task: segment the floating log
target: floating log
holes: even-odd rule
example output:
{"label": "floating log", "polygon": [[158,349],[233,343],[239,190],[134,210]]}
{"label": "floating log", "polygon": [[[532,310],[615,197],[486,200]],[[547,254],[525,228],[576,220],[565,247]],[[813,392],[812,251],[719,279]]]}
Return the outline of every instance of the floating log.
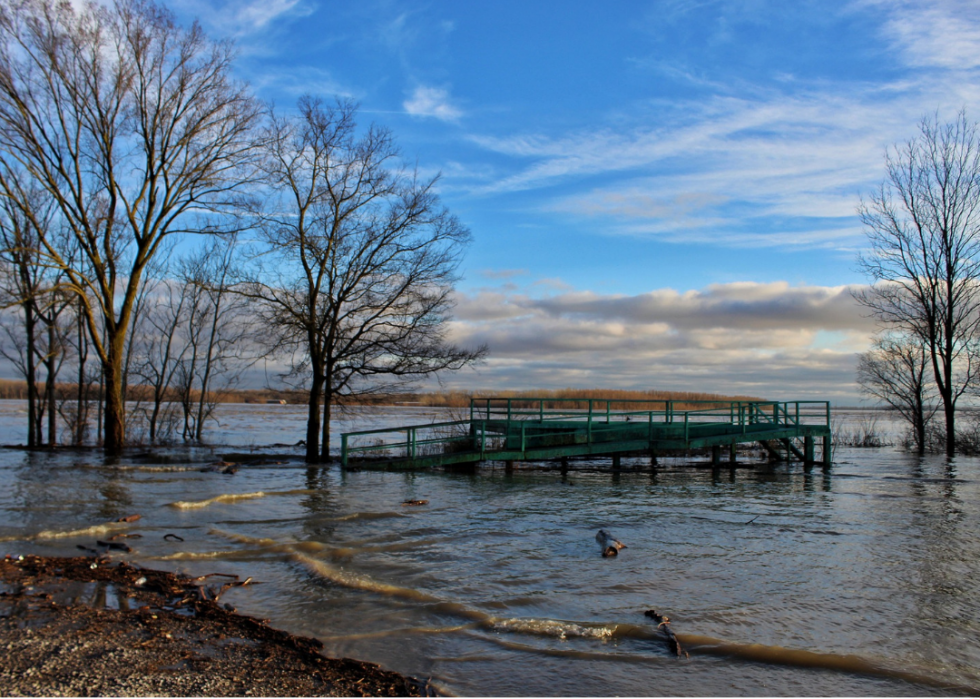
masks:
{"label": "floating log", "polygon": [[600,529],[595,538],[602,548],[602,557],[608,557],[617,556],[620,549],[626,548],[626,546],[606,532]]}
{"label": "floating log", "polygon": [[686,651],[683,651],[680,644],[670,626],[670,619],[665,615],[661,615],[655,610],[648,610],[644,612],[645,616],[652,618],[658,624],[658,628],[664,632],[670,651],[678,657],[682,655],[689,657]]}
{"label": "floating log", "polygon": [[131,547],[123,543],[118,542],[97,540],[96,543],[98,546],[102,546],[114,550],[120,550],[128,553],[132,551]]}
{"label": "floating log", "polygon": [[117,522],[122,523],[131,523],[141,519],[141,515],[137,514],[133,514],[128,516],[122,517],[116,520]]}
{"label": "floating log", "polygon": [[428,500],[419,499],[417,500],[407,500],[402,502],[403,506],[423,506],[428,504]]}

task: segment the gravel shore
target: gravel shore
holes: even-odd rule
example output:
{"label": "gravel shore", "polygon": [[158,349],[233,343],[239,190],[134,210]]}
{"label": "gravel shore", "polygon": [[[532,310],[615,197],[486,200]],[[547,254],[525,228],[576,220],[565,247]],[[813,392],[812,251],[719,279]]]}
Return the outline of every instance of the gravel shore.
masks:
{"label": "gravel shore", "polygon": [[61,558],[8,556],[0,561],[0,649],[5,657],[0,670],[0,696],[425,696],[429,691],[426,684],[357,660],[327,658],[320,654],[321,644],[315,639],[296,636],[269,627],[265,622],[235,613],[218,602],[222,589],[249,583],[229,578],[195,579],[91,557]]}

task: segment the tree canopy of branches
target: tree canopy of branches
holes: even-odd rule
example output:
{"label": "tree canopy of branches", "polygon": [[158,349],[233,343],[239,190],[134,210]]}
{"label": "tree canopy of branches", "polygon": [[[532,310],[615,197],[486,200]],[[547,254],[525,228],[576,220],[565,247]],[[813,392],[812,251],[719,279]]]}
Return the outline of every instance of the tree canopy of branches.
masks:
{"label": "tree canopy of branches", "polygon": [[945,421],[946,454],[952,456],[955,449],[955,413],[958,399],[971,387],[978,369],[980,330],[980,147],[977,124],[968,122],[963,112],[953,122],[943,124],[936,118],[921,122],[918,136],[886,153],[886,178],[878,190],[862,203],[859,212],[867,231],[870,250],[860,258],[860,264],[873,285],[857,297],[886,329],[914,336],[923,345],[942,404]]}
{"label": "tree canopy of branches", "polygon": [[269,327],[277,330],[279,347],[293,353],[293,374],[304,377],[310,389],[306,442],[307,462],[328,461],[331,404],[342,397],[370,391],[385,391],[439,371],[457,369],[482,357],[483,349],[467,350],[446,342],[446,322],[453,306],[451,294],[460,257],[471,236],[468,230],[442,206],[434,188],[436,180],[420,180],[417,173],[397,169],[398,154],[389,131],[373,126],[359,135],[355,121],[356,107],[347,101],[329,107],[314,98],[302,98],[296,118],[271,114],[263,164],[269,204],[258,215],[261,231],[259,264],[239,290],[263,302]]}
{"label": "tree canopy of branches", "polygon": [[[104,447],[118,452],[125,440],[123,359],[142,274],[166,237],[173,234],[216,231],[242,184],[248,181],[255,145],[252,130],[261,112],[248,90],[230,79],[231,45],[210,41],[196,24],[187,29],[178,26],[170,12],[148,0],[117,0],[109,6],[90,1],[79,4],[49,0],[7,0],[0,5],[0,194],[15,203],[27,200],[21,184],[28,178],[39,185],[54,203],[56,225],[66,236],[42,235],[39,244],[46,263],[64,271],[64,287],[78,299],[94,350],[103,367],[105,379]],[[65,239],[79,252],[73,259],[65,250]]]}

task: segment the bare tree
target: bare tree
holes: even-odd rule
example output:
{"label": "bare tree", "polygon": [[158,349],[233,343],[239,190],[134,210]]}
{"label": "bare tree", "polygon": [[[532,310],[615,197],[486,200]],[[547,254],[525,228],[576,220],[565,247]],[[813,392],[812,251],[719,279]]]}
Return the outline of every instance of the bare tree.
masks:
{"label": "bare tree", "polygon": [[236,247],[235,238],[212,239],[197,253],[181,261],[179,278],[189,299],[186,326],[186,348],[179,366],[177,378],[184,415],[184,439],[202,442],[205,424],[212,418],[217,403],[216,390],[234,388],[241,376],[258,358],[252,351],[251,336],[254,330],[248,298],[232,293],[229,287]]}
{"label": "bare tree", "polygon": [[859,356],[857,378],[863,392],[881,400],[899,413],[909,425],[913,443],[919,454],[924,453],[926,446],[926,428],[938,408],[935,402],[936,395],[931,377],[931,364],[928,352],[918,337],[885,333],[876,337],[872,349]]}
{"label": "bare tree", "polygon": [[[217,231],[241,184],[247,180],[254,147],[252,128],[258,116],[257,104],[245,87],[230,79],[231,45],[211,42],[198,25],[180,28],[169,11],[149,0],[117,0],[108,7],[90,0],[80,6],[54,0],[8,0],[0,5],[0,161],[8,165],[0,173],[17,167],[29,172],[54,201],[59,221],[81,251],[79,263],[70,261],[56,239],[41,237],[41,247],[49,262],[65,270],[67,287],[77,295],[105,381],[104,448],[111,453],[121,449],[125,442],[124,362],[134,306],[144,270],[169,234]],[[15,182],[0,181],[0,187],[13,199],[22,196]]]}
{"label": "bare tree", "polygon": [[161,438],[160,425],[170,424],[171,401],[170,390],[177,372],[186,344],[181,332],[187,321],[186,307],[188,294],[186,286],[167,279],[155,284],[155,303],[143,314],[141,326],[137,326],[139,338],[133,340],[134,372],[144,386],[149,387],[151,394],[151,404],[147,418],[150,443],[156,443]]}
{"label": "bare tree", "polygon": [[416,174],[397,169],[398,154],[389,131],[373,126],[358,136],[354,105],[348,101],[329,107],[310,97],[300,99],[298,118],[270,115],[264,164],[270,204],[260,213],[261,247],[260,267],[239,291],[264,302],[266,326],[278,332],[279,347],[294,351],[293,374],[304,377],[309,387],[306,456],[308,462],[328,461],[331,406],[335,401],[357,393],[388,388],[444,370],[457,369],[481,357],[484,350],[469,351],[445,341],[446,322],[453,307],[450,294],[461,254],[470,237],[469,231],[441,205],[434,189],[436,180],[420,180]]}
{"label": "bare tree", "polygon": [[969,123],[962,112],[953,123],[940,124],[937,118],[921,122],[918,136],[886,153],[886,181],[860,207],[861,218],[866,227],[870,249],[859,261],[873,286],[856,296],[887,329],[916,336],[925,348],[943,408],[945,423],[946,454],[952,456],[955,450],[955,416],[957,401],[976,379],[980,358],[980,155],[977,124]]}
{"label": "bare tree", "polygon": [[[19,323],[3,325],[6,342],[0,342],[0,353],[12,362],[27,382],[28,404],[28,447],[44,444],[42,420],[47,417],[48,445],[57,443],[57,428],[55,404],[55,387],[57,375],[64,358],[60,318],[69,300],[59,289],[62,274],[47,265],[38,245],[41,237],[47,234],[52,221],[53,207],[45,192],[29,179],[25,184],[23,173],[5,172],[5,180],[18,182],[23,197],[16,199],[0,194],[0,307],[19,306],[22,316]],[[41,365],[46,369],[43,397],[38,384],[37,370]]]}

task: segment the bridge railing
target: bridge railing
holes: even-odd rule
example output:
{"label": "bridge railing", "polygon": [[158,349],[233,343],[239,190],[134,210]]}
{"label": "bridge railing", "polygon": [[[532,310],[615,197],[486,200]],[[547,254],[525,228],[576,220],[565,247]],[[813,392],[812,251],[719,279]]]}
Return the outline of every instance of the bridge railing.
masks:
{"label": "bridge railing", "polygon": [[[413,459],[459,452],[479,452],[481,456],[501,449],[525,451],[530,449],[582,442],[583,435],[571,434],[584,428],[584,444],[614,441],[629,427],[629,434],[634,436],[636,424],[650,423],[652,436],[654,423],[676,426],[678,435],[688,440],[692,426],[721,425],[740,427],[742,433],[749,433],[753,425],[780,426],[816,425],[830,428],[830,404],[825,401],[620,401],[593,399],[475,399],[471,402],[470,419],[345,433],[341,435],[342,463],[346,466],[350,458],[360,457],[379,459]],[[561,408],[548,405],[574,402],[587,407]],[[617,403],[628,403],[629,410],[613,410],[611,406]]]}

